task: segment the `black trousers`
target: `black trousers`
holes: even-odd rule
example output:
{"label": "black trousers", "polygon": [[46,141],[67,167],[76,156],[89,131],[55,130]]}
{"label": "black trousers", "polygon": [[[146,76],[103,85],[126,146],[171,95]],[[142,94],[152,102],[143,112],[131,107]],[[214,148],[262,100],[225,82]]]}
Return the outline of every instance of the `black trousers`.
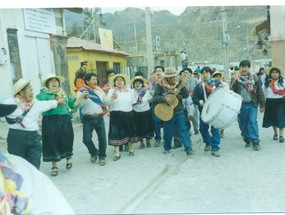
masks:
{"label": "black trousers", "polygon": [[19,156],[25,159],[33,165],[38,169],[40,169],[41,158],[42,150],[41,139],[41,135],[36,131],[26,131],[14,129],[9,129],[7,140],[8,146],[8,151],[9,153],[14,155]]}
{"label": "black trousers", "polygon": [[[106,150],[107,144],[106,135],[105,124],[103,116],[99,116],[95,118],[83,116],[82,120],[83,126],[83,142],[87,148],[91,156],[92,155],[98,155],[99,158],[105,158],[106,156]],[[98,138],[99,146],[99,150],[95,147],[94,143],[92,140],[93,133],[94,129],[96,131]]]}

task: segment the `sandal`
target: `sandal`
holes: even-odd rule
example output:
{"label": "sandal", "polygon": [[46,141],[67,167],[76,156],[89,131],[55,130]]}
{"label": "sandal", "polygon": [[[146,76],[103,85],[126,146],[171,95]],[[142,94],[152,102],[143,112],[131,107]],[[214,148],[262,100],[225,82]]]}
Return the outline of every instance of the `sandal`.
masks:
{"label": "sandal", "polygon": [[52,167],[51,176],[57,176],[58,174],[58,167]]}
{"label": "sandal", "polygon": [[72,164],[72,160],[70,157],[68,160],[67,158],[66,168],[67,170],[72,168],[73,162]]}
{"label": "sandal", "polygon": [[284,142],[284,137],[283,136],[279,136],[279,142],[282,143]]}

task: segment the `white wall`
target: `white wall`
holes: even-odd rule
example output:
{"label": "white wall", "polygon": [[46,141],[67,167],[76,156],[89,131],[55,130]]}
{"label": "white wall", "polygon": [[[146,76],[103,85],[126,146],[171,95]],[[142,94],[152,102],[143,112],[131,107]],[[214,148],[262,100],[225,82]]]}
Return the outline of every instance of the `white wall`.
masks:
{"label": "white wall", "polygon": [[[50,37],[48,33],[45,33],[28,30],[25,29],[23,9],[0,9],[0,49],[4,47],[7,52],[8,56],[8,61],[6,64],[0,65],[0,81],[1,85],[0,96],[0,102],[4,99],[13,95],[13,90],[9,51],[7,37],[7,29],[12,28],[17,29],[18,43],[20,55],[22,73],[22,77],[27,80],[31,79],[35,94],[37,94],[41,88],[40,83],[41,80],[44,75],[50,73],[55,73],[53,55],[50,45]],[[56,28],[56,34],[61,36],[64,32],[61,26]],[[60,9],[55,9],[55,16],[58,17],[62,14]]]}

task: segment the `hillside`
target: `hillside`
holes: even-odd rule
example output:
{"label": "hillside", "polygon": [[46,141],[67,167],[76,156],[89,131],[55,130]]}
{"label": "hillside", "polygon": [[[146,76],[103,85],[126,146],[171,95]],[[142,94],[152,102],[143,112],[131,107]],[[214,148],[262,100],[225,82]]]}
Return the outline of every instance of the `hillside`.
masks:
{"label": "hillside", "polygon": [[[223,47],[221,42],[222,38],[222,16],[220,7],[187,7],[183,13],[179,16],[174,15],[167,11],[154,11],[151,16],[153,46],[155,49],[155,37],[160,36],[161,45],[162,51],[178,51],[185,50],[188,54],[191,62],[196,61],[206,61],[218,63],[223,63],[224,55]],[[256,48],[256,38],[253,38],[251,31],[257,24],[266,19],[266,6],[237,6],[235,7],[226,7],[228,32],[230,39],[228,46],[229,62],[235,62],[245,58],[249,55],[250,59],[267,58],[270,56],[261,56],[261,50]],[[137,41],[139,50],[146,50],[145,19],[145,14],[144,10],[136,8],[127,8],[122,11],[118,11],[113,14],[107,13],[103,15],[103,19],[106,24],[104,27],[113,31],[113,35],[126,51],[131,52],[135,46],[135,41]],[[67,32],[72,24],[71,20],[80,22],[83,18],[72,18],[72,12],[66,16]]]}

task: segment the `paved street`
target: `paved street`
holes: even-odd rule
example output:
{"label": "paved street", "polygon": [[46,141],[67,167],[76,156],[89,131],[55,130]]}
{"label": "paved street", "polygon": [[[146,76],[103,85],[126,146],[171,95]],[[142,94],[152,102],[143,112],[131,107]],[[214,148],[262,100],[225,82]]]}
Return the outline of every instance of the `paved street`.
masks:
{"label": "paved street", "polygon": [[[236,122],[225,130],[225,136],[222,140],[220,152],[222,156],[218,158],[212,157],[209,152],[203,152],[204,147],[200,135],[192,136],[193,147],[197,154],[188,159],[181,148],[173,150],[169,155],[163,155],[163,147],[139,149],[137,143],[134,157],[128,157],[126,152],[122,152],[122,158],[116,162],[112,161],[114,151],[113,147],[108,147],[106,166],[102,167],[95,163],[90,163],[90,157],[85,146],[82,142],[82,128],[79,123],[74,124],[75,137],[73,167],[70,171],[65,170],[65,162],[59,163],[59,175],[55,177],[50,177],[50,163],[42,163],[41,170],[51,178],[67,199],[78,214],[116,214],[121,213],[125,214],[184,213],[218,213],[285,212],[285,144],[272,140],[273,133],[271,129],[260,128],[262,150],[258,152],[245,148]],[[263,115],[259,114],[260,124]],[[96,140],[96,134],[93,139]]]}

